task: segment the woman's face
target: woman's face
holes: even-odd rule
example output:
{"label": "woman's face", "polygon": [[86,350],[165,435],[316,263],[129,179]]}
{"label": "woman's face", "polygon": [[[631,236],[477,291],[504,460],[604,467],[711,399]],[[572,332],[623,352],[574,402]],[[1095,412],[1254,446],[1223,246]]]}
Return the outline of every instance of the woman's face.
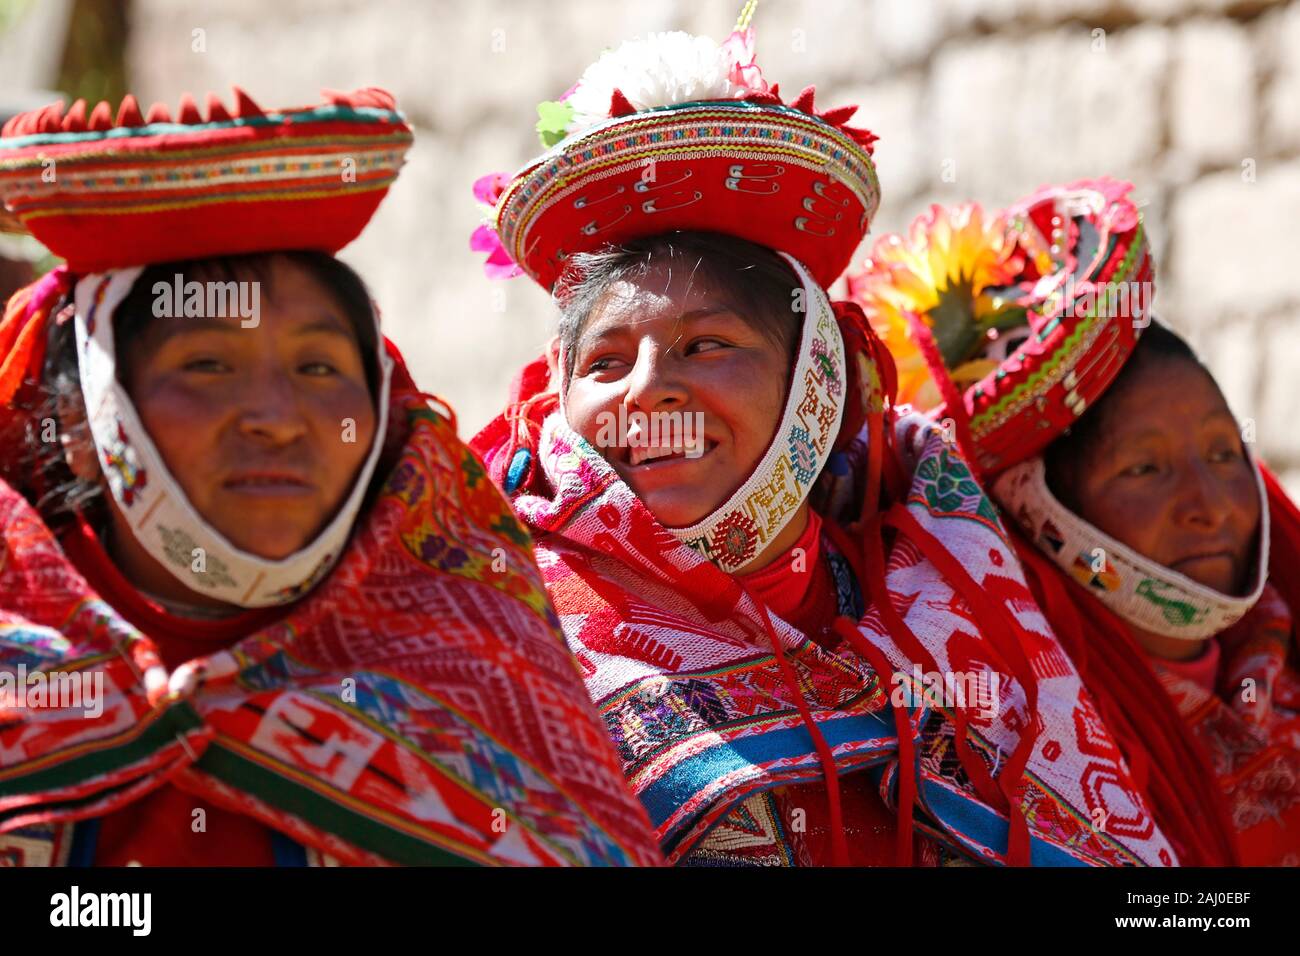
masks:
{"label": "woman's face", "polygon": [[[572,376],[567,386],[566,409],[569,425],[600,451],[659,521],[667,527],[689,527],[714,511],[748,478],[770,444],[781,416],[790,368],[787,349],[700,280],[692,281],[692,270],[655,265],[644,278],[613,283],[594,308],[570,358]],[[628,424],[658,413],[659,447],[644,449],[645,435],[634,426],[621,433],[615,424],[622,405]],[[682,433],[687,420],[702,423],[703,451],[685,448]]]}
{"label": "woman's face", "polygon": [[1075,474],[1063,477],[1081,517],[1143,555],[1221,593],[1240,594],[1248,587],[1261,506],[1252,465],[1246,459],[1238,426],[1213,380],[1190,361],[1163,359],[1148,366],[1140,376],[1130,381],[1107,403],[1107,426],[1092,458],[1082,463]]}
{"label": "woman's face", "polygon": [[238,317],[154,319],[137,345],[125,384],[145,427],[174,477],[198,512],[237,547],[269,560],[283,559],[309,543],[332,518],[348,494],[372,443],[377,418],[357,337],[340,304],[305,268],[277,256],[270,264],[274,300],[262,289],[259,324],[245,328]]}

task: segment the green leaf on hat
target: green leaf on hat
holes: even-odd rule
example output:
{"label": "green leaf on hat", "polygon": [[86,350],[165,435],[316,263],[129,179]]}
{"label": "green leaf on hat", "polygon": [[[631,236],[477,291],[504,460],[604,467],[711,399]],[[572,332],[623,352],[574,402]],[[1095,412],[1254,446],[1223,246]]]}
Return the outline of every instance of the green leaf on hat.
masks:
{"label": "green leaf on hat", "polygon": [[574,114],[574,109],[569,103],[562,101],[546,101],[539,104],[537,108],[539,119],[536,128],[543,146],[548,149],[563,140],[567,135],[567,128]]}

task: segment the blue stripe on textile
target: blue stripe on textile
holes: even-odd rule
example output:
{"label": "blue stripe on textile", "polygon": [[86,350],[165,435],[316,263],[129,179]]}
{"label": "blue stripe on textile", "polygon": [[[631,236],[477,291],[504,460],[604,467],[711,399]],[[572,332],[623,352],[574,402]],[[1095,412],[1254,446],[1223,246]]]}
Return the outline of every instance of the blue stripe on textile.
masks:
{"label": "blue stripe on textile", "polygon": [[306,848],[279,831],[272,830],[271,832],[273,856],[276,867],[307,867],[307,857]]}
{"label": "blue stripe on textile", "polygon": [[[923,779],[921,783],[922,801],[930,813],[941,826],[959,840],[986,846],[1005,858],[1008,849],[1009,823],[1005,818],[984,804],[933,781]],[[1089,865],[1065,849],[1036,837],[1031,827],[1030,865],[1060,867]]]}
{"label": "blue stripe on textile", "polygon": [[[676,764],[641,793],[640,797],[655,827],[660,827],[679,807],[713,780],[750,766],[808,754],[811,766],[818,766],[813,742],[807,728],[801,725],[717,744]],[[863,714],[817,723],[828,745],[833,748],[853,740],[878,740],[879,746],[865,753],[891,754],[897,752],[897,742],[892,719],[885,719],[877,714]]]}
{"label": "blue stripe on textile", "polygon": [[97,844],[100,825],[99,818],[78,821],[73,827],[72,841],[66,866],[73,867],[90,867],[94,865],[94,857]]}

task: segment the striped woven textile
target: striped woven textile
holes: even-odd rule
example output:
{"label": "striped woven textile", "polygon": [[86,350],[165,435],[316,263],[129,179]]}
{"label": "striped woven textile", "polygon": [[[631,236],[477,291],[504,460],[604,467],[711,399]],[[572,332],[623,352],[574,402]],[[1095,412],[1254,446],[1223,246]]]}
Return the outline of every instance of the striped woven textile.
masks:
{"label": "striped woven textile", "polygon": [[155,645],[90,589],[40,518],[20,495],[0,481],[0,683],[37,672],[102,682],[102,714],[88,714],[84,701],[0,702],[0,834],[23,833],[111,813],[166,781],[224,808],[247,814],[312,850],[351,864],[650,865],[662,860],[643,809],[626,788],[617,757],[587,696],[532,558],[529,536],[447,418],[435,412],[405,376],[394,388],[395,454],[386,480],[331,576],[281,620],[222,651],[164,674]]}

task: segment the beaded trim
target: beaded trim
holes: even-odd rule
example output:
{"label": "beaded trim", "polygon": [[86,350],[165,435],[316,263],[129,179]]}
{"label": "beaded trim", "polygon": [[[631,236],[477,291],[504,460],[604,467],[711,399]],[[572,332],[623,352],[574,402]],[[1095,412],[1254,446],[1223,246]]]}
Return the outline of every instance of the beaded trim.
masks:
{"label": "beaded trim", "polygon": [[1261,519],[1255,576],[1250,593],[1243,597],[1226,595],[1198,583],[1184,575],[1148,559],[1071,512],[1051,492],[1046,482],[1044,461],[1040,454],[1008,469],[995,480],[991,491],[1008,516],[1019,523],[1036,546],[1092,595],[1131,624],[1152,632],[1177,639],[1202,640],[1213,636],[1240,620],[1258,601],[1268,577],[1270,525],[1268,498],[1257,463],[1251,458],[1261,505]]}
{"label": "beaded trim", "polygon": [[828,458],[842,420],[845,398],[846,364],[843,338],[827,297],[800,262],[788,254],[780,253],[794,268],[801,281],[807,306],[799,348],[783,413],[769,448],[746,482],[727,501],[705,519],[689,527],[668,529],[674,536],[728,573],[736,572],[764,550],[790,522],[808,496]]}

